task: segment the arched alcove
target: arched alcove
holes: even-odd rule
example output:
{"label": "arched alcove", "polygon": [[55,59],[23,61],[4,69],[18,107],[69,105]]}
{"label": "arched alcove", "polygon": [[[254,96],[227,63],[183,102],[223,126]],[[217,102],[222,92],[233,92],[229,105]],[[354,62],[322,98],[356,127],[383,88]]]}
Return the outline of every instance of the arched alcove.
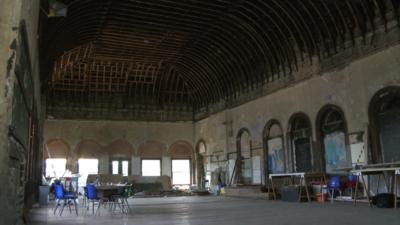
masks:
{"label": "arched alcove", "polygon": [[97,141],[93,140],[81,140],[76,147],[76,154],[77,158],[96,158],[96,159],[100,158],[103,153],[103,149],[99,143]]}
{"label": "arched alcove", "polygon": [[400,142],[400,86],[391,86],[382,89],[373,96],[369,105],[370,136],[371,142],[371,154],[373,163],[378,163],[382,162],[385,163],[400,162],[400,148],[399,150]]}
{"label": "arched alcove", "polygon": [[46,177],[59,177],[63,176],[67,168],[70,169],[72,168],[71,164],[68,164],[67,161],[70,155],[70,147],[68,143],[62,139],[57,139],[50,140],[45,144],[45,148],[43,156],[44,160],[44,173]]}
{"label": "arched alcove", "polygon": [[134,148],[133,147],[127,140],[123,139],[118,139],[114,141],[109,145],[105,148],[105,152],[111,157],[125,157],[129,158],[135,154]]}
{"label": "arched alcove", "polygon": [[170,146],[168,151],[168,155],[172,157],[170,158],[177,159],[192,159],[193,157],[193,148],[191,144],[185,141],[177,141]]}
{"label": "arched alcove", "polygon": [[332,105],[325,106],[319,111],[316,122],[317,126],[317,131],[316,129],[318,140],[320,150],[321,148],[320,157],[320,168],[329,174],[337,173],[338,169],[347,167],[351,166],[351,157],[348,146],[347,126],[344,114],[342,110],[338,106]]}
{"label": "arched alcove", "polygon": [[44,158],[67,158],[70,154],[70,147],[68,143],[62,139],[54,139],[47,141],[47,142],[45,146],[45,151],[43,155]]}
{"label": "arched alcove", "polygon": [[127,176],[131,174],[132,166],[132,156],[135,154],[133,146],[126,140],[124,139],[117,139],[105,148],[105,152],[108,154],[109,158],[109,171],[113,174],[119,174],[125,176]]}
{"label": "arched alcove", "polygon": [[185,141],[177,141],[171,145],[168,151],[168,154],[171,158],[171,172],[172,184],[177,185],[187,185],[191,184],[193,180],[193,176],[192,174],[194,165],[193,154],[193,148],[191,144]]}
{"label": "arched alcove", "polygon": [[284,138],[282,129],[281,125],[279,121],[273,119],[268,122],[265,126],[263,133],[263,141],[265,161],[265,173],[266,181],[269,174],[284,173],[285,171],[285,159],[283,139]]}
{"label": "arched alcove", "polygon": [[154,158],[158,159],[162,158],[163,155],[166,155],[166,148],[165,144],[161,143],[162,142],[152,140],[148,140],[141,144],[140,145],[138,149],[138,156],[140,156],[142,158]]}
{"label": "arched alcove", "polygon": [[236,165],[237,172],[238,174],[237,179],[238,177],[237,183],[248,184],[252,183],[252,167],[251,140],[251,136],[249,131],[247,128],[243,128],[238,132],[237,139],[237,152],[238,160],[235,162],[239,164],[240,165]]}
{"label": "arched alcove", "polygon": [[289,123],[289,141],[292,157],[292,164],[294,172],[307,172],[312,171],[313,166],[312,147],[312,132],[311,123],[307,115],[303,113],[296,113],[290,118]]}

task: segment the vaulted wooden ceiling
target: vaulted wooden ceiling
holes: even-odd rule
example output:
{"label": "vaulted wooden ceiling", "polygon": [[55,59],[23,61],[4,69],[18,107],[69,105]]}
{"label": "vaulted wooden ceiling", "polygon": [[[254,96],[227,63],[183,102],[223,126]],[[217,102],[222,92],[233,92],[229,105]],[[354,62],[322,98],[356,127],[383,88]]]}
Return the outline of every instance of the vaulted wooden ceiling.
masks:
{"label": "vaulted wooden ceiling", "polygon": [[41,52],[42,72],[48,105],[69,105],[76,108],[100,107],[110,109],[120,109],[133,110],[137,108],[193,112],[209,105],[223,101],[233,101],[242,94],[256,90],[266,84],[281,79],[297,70],[300,65],[309,64],[316,60],[332,56],[346,48],[345,42],[355,44],[355,39],[374,32],[379,27],[386,27],[388,21],[399,19],[399,0],[212,0],[63,0],[68,6],[68,16],[60,18],[46,18],[42,20]]}

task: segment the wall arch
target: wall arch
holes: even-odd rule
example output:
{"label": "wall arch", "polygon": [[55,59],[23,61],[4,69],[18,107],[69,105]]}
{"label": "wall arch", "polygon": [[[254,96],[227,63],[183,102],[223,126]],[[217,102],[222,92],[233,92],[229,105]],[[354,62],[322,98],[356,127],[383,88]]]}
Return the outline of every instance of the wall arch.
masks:
{"label": "wall arch", "polygon": [[347,124],[343,110],[339,106],[328,104],[330,105],[326,105],[320,109],[316,119],[316,129],[319,152],[315,157],[316,162],[318,159],[319,169],[326,171],[328,173],[337,173],[337,169],[343,168],[351,166],[351,155],[349,149],[348,139]]}
{"label": "wall arch", "polygon": [[247,128],[243,128],[239,130],[237,137],[237,159],[236,163],[237,177],[238,178],[237,183],[248,184],[252,183],[252,167],[251,140],[251,136],[250,132]]}
{"label": "wall arch", "polygon": [[129,158],[136,154],[135,153],[133,146],[127,140],[123,139],[119,139],[115,140],[105,148],[105,150],[109,156],[124,157],[126,157]]}
{"label": "wall arch", "polygon": [[168,151],[168,155],[175,159],[192,159],[193,157],[193,148],[191,144],[185,141],[176,141],[169,147]]}
{"label": "wall arch", "polygon": [[291,156],[292,169],[296,172],[308,172],[313,170],[313,164],[312,141],[312,126],[309,118],[306,114],[302,112],[294,113],[289,120],[288,133],[288,140],[290,148]]}
{"label": "wall arch", "polygon": [[166,145],[158,141],[153,140],[149,140],[139,145],[138,150],[138,156],[140,156],[142,158],[153,158],[158,159],[162,158],[163,155],[166,155]]}
{"label": "wall arch", "polygon": [[280,173],[285,173],[285,163],[284,144],[284,140],[283,142],[284,137],[283,130],[280,122],[275,119],[271,119],[273,120],[268,121],[265,126],[263,132],[263,138],[264,160],[264,170],[265,180],[269,180],[268,179],[269,174]]}
{"label": "wall arch", "polygon": [[83,140],[79,142],[76,148],[76,154],[77,158],[100,158],[103,153],[103,149],[102,147],[97,141],[93,140]]}
{"label": "wall arch", "polygon": [[369,133],[371,156],[372,163],[382,163],[400,162],[400,150],[397,148],[400,144],[400,86],[388,86],[378,91],[372,98],[369,105]]}
{"label": "wall arch", "polygon": [[47,142],[45,148],[45,152],[43,155],[43,156],[45,159],[50,158],[68,158],[69,155],[70,157],[70,153],[71,149],[70,146],[67,142],[62,139],[55,138],[57,139],[52,139],[48,141]]}

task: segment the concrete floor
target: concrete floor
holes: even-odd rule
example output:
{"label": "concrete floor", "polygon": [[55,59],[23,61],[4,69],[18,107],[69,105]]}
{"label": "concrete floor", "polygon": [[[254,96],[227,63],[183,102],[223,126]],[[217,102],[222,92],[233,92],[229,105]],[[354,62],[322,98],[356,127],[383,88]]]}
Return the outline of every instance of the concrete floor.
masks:
{"label": "concrete floor", "polygon": [[129,200],[132,205],[131,213],[128,215],[110,215],[106,209],[102,209],[101,215],[95,217],[91,215],[83,216],[83,209],[80,209],[80,215],[70,214],[67,209],[62,216],[54,216],[50,206],[46,208],[32,208],[31,221],[28,225],[118,225],[127,225],[131,224],[144,225],[226,225],[286,225],[290,224],[303,225],[317,224],[330,225],[370,225],[374,225],[378,224],[383,225],[400,225],[400,209],[389,209],[369,208],[366,204],[362,204],[356,207],[348,203],[335,203],[332,205],[329,203],[322,204],[316,203],[309,204],[305,203],[289,203],[278,201],[273,201],[249,199],[221,197],[170,197],[168,198],[141,198]]}

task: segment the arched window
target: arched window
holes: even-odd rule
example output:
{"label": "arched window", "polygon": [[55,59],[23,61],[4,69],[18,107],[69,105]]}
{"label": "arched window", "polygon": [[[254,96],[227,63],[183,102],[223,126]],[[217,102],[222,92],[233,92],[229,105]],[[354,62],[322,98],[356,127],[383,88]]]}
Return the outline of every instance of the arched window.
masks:
{"label": "arched window", "polygon": [[237,166],[239,176],[238,177],[237,183],[248,184],[252,183],[252,168],[251,147],[251,137],[249,131],[244,128],[239,131],[237,138],[237,154],[239,158],[238,163],[240,163],[240,166]]}
{"label": "arched window", "polygon": [[144,176],[161,176],[162,174],[162,166],[161,161],[163,156],[166,155],[166,151],[165,146],[164,144],[157,141],[146,141],[139,146],[138,150],[138,154],[141,158],[141,175]]}
{"label": "arched window", "polygon": [[265,159],[266,163],[265,168],[266,168],[265,172],[266,178],[269,174],[284,173],[285,171],[285,158],[283,144],[283,134],[282,129],[280,123],[276,120],[270,120],[266,125],[264,131],[264,150],[266,158]]}
{"label": "arched window", "polygon": [[290,126],[289,137],[290,135],[290,142],[292,153],[292,162],[294,171],[299,172],[307,172],[312,171],[312,157],[311,148],[312,132],[311,125],[310,121],[306,115],[302,113],[297,114],[293,115],[289,122]]}
{"label": "arched window", "polygon": [[99,159],[103,153],[103,149],[102,148],[96,141],[92,140],[83,140],[77,145],[76,150],[77,155],[78,159],[78,172],[81,176],[79,178],[79,186],[86,186],[88,175],[93,174],[98,174],[99,172]]}
{"label": "arched window", "polygon": [[191,144],[185,141],[178,141],[173,144],[169,147],[168,153],[171,157],[172,161],[171,160],[172,166],[172,184],[175,186],[179,186],[183,188],[189,188],[189,186],[192,182],[192,167],[193,149]]}
{"label": "arched window", "polygon": [[130,170],[131,172],[132,164],[131,166],[132,157],[134,154],[134,149],[130,143],[126,140],[122,139],[118,139],[118,140],[113,141],[110,145],[106,147],[106,151],[109,155],[110,167],[111,174],[120,174],[124,176],[127,176],[131,174]]}
{"label": "arched window", "polygon": [[347,147],[347,136],[346,125],[344,117],[342,110],[338,107],[329,105],[321,109],[317,117],[318,130],[320,146],[323,151],[322,158],[323,166],[327,173],[337,173],[337,169],[343,168],[351,166],[351,159],[350,154]]}
{"label": "arched window", "polygon": [[44,155],[45,161],[45,176],[48,177],[54,177],[58,178],[64,175],[65,171],[66,171],[67,159],[70,153],[70,148],[68,144],[64,141],[60,139],[55,139],[48,141],[46,144]]}
{"label": "arched window", "polygon": [[372,154],[373,160],[375,163],[380,162],[388,163],[395,162],[400,162],[400,148],[399,150],[400,142],[400,87],[387,87],[378,92],[372,99],[369,108],[370,125]]}

